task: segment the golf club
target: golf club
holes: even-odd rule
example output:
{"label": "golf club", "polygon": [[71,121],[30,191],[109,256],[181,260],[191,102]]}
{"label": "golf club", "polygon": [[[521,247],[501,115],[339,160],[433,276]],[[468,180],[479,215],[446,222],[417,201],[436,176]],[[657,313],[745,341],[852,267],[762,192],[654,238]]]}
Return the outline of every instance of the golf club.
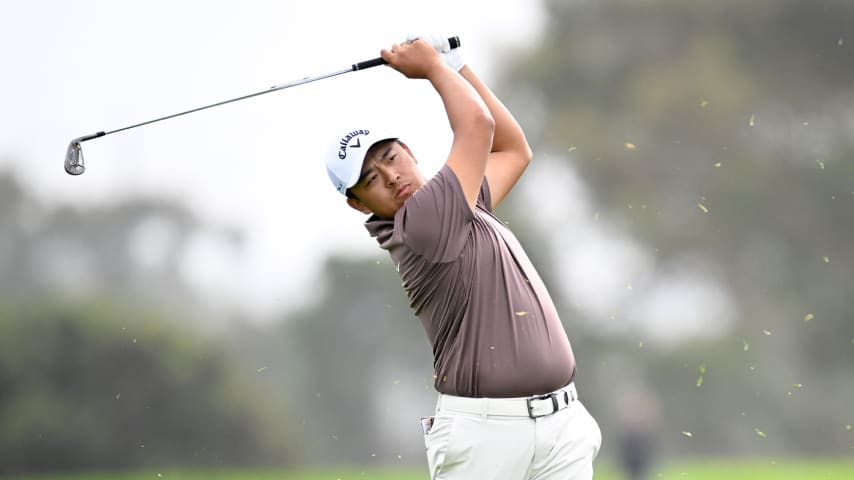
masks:
{"label": "golf club", "polygon": [[[242,100],[269,93],[351,72],[362,70],[386,64],[386,62],[380,57],[356,63],[345,69],[333,72],[305,78],[278,85],[273,86],[266,90],[234,98],[143,122],[109,131],[100,131],[96,133],[75,138],[68,145],[64,163],[66,172],[71,175],[79,175],[85,172],[85,166],[82,151],[81,143],[86,141],[157,122]],[[448,39],[451,49],[460,47],[460,39],[455,36]]]}

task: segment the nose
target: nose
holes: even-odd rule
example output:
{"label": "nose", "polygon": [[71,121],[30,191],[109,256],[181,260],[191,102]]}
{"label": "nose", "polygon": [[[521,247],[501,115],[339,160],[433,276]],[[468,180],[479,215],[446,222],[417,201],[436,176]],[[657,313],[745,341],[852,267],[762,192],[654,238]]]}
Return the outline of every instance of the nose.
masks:
{"label": "nose", "polygon": [[397,184],[399,180],[400,176],[396,170],[389,168],[384,168],[382,173],[386,181],[387,186],[391,187]]}

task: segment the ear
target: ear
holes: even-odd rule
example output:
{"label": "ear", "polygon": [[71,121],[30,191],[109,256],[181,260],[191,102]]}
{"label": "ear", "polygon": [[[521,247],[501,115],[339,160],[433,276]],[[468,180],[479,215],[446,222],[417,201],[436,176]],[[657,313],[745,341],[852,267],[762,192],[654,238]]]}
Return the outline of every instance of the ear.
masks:
{"label": "ear", "polygon": [[349,196],[346,200],[348,205],[352,208],[360,212],[367,214],[371,214],[373,212],[365,206],[361,201],[355,198],[349,198]]}

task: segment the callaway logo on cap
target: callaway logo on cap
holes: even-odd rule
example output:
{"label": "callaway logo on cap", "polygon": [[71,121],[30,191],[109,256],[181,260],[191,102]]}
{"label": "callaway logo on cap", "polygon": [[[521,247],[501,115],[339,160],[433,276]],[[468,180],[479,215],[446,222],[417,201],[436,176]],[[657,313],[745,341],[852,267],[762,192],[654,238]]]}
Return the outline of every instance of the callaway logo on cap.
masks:
{"label": "callaway logo on cap", "polygon": [[329,177],[337,191],[343,194],[357,182],[361,172],[365,156],[371,146],[381,141],[397,139],[397,137],[378,130],[362,129],[356,129],[348,132],[342,136],[337,136],[331,150],[326,155],[326,166]]}
{"label": "callaway logo on cap", "polygon": [[[342,137],[339,143],[339,151],[338,155],[341,160],[345,159],[347,155],[347,148],[361,148],[361,144],[360,140],[357,136],[364,135],[369,135],[371,131],[367,130],[356,130],[349,133]],[[350,145],[351,140],[354,142]]]}

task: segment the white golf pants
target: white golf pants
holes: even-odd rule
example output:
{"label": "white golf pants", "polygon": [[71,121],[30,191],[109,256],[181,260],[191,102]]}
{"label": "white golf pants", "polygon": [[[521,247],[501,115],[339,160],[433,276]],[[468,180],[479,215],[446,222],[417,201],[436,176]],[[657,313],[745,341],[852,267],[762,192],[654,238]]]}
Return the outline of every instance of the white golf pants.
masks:
{"label": "white golf pants", "polygon": [[602,441],[601,432],[596,421],[577,398],[573,384],[552,394],[532,402],[525,398],[505,398],[497,399],[471,398],[440,395],[434,417],[422,419],[430,479],[463,480],[483,479],[488,480],[590,480],[593,476],[593,461],[597,455]]}

